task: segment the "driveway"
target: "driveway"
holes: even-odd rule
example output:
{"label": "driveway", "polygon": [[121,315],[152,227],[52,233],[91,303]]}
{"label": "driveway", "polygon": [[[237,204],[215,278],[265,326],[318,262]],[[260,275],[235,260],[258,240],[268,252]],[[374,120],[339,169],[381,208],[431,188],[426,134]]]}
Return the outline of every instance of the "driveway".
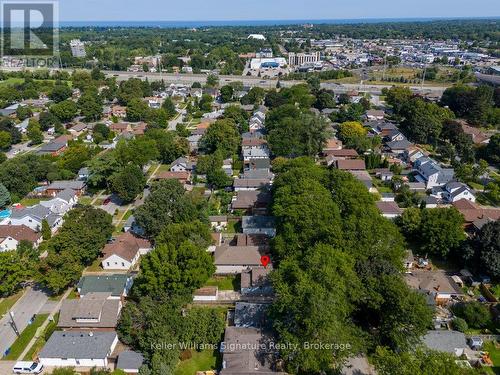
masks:
{"label": "driveway", "polygon": [[[14,320],[20,333],[24,330],[33,316],[39,312],[48,300],[48,296],[43,291],[34,289],[30,287],[22,297],[17,302],[12,310],[14,314]],[[15,341],[17,337],[10,323],[10,318],[8,312],[0,321],[0,356],[3,356],[5,352]],[[4,375],[1,371],[0,374]]]}

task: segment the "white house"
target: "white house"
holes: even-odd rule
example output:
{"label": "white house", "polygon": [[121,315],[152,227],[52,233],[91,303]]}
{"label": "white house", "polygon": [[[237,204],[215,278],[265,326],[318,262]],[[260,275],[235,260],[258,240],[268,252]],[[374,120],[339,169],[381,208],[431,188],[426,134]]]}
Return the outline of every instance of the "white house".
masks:
{"label": "white house", "polygon": [[50,208],[38,204],[38,205],[33,206],[20,209],[13,209],[9,222],[9,224],[16,225],[24,225],[32,229],[37,232],[41,230],[43,220],[46,220],[53,233],[63,224],[63,216],[60,214],[52,212]]}
{"label": "white house", "polygon": [[188,159],[184,157],[181,157],[172,162],[170,169],[171,172],[191,172],[193,169],[193,163],[188,160]]}
{"label": "white house", "polygon": [[54,213],[63,215],[75,206],[79,198],[75,191],[71,189],[66,189],[56,194],[55,198],[45,201],[40,201],[40,205],[48,208]]}
{"label": "white house", "polygon": [[147,254],[152,248],[152,246],[150,242],[144,239],[138,237],[129,232],[121,234],[112,242],[106,245],[102,251],[104,255],[102,262],[101,263],[104,270],[128,270],[136,265],[141,255]]}
{"label": "white house", "polygon": [[22,241],[27,241],[31,243],[35,248],[41,243],[42,239],[41,234],[36,232],[30,228],[24,225],[0,225],[0,252],[16,250],[18,245]]}
{"label": "white house", "polygon": [[442,186],[453,180],[454,176],[454,170],[451,168],[443,168],[434,160],[428,157],[421,157],[415,161],[414,166],[414,170],[419,174],[415,177],[425,183],[427,189],[431,189],[437,186]]}
{"label": "white house", "polygon": [[40,363],[45,366],[56,367],[87,367],[91,368],[95,367],[100,368],[108,366],[108,359],[118,343],[118,338],[116,332],[69,331],[55,331],[45,345],[38,355]]}

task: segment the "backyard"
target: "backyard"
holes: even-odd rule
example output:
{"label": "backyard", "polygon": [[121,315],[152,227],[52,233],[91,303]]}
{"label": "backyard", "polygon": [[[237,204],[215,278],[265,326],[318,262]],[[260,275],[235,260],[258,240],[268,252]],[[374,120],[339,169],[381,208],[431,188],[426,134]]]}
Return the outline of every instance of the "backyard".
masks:
{"label": "backyard", "polygon": [[208,349],[200,352],[195,351],[191,351],[191,358],[180,362],[175,370],[174,375],[194,375],[198,371],[214,370],[220,367],[221,361],[221,356],[218,350],[212,350]]}

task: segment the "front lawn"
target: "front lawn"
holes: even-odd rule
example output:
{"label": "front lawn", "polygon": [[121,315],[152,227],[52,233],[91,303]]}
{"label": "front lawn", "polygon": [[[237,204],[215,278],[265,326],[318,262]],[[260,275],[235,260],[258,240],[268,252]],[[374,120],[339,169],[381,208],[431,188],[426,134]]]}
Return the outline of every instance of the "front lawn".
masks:
{"label": "front lawn", "polygon": [[493,365],[492,369],[495,374],[500,374],[500,347],[499,347],[494,343],[496,342],[486,342],[484,345],[483,350],[488,352],[493,363]]}
{"label": "front lawn", "polygon": [[0,317],[7,313],[17,301],[23,294],[22,290],[17,293],[8,297],[4,298],[0,301]]}
{"label": "front lawn", "polygon": [[191,351],[192,358],[180,362],[174,372],[174,375],[194,375],[198,371],[216,370],[220,366],[221,362],[221,356],[218,350],[206,350],[199,352],[195,351]]}
{"label": "front lawn", "polygon": [[31,340],[35,335],[37,330],[43,323],[47,318],[50,314],[38,314],[32,324],[28,325],[14,343],[11,347],[8,355],[2,359],[9,360],[15,360],[19,357]]}

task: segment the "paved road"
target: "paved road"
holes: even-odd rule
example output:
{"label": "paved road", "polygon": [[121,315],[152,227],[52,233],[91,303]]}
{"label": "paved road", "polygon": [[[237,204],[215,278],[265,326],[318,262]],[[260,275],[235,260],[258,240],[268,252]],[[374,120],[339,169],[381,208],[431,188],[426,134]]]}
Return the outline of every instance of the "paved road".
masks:
{"label": "paved road", "polygon": [[[23,296],[18,300],[13,309],[14,315],[14,319],[20,333],[26,328],[30,319],[39,312],[48,300],[48,296],[43,292],[29,288]],[[7,313],[0,321],[0,356],[2,356],[5,352],[15,341],[17,337],[9,322],[9,316]]]}
{"label": "paved road", "polygon": [[[134,77],[151,81],[156,81],[163,80],[167,83],[179,83],[189,85],[195,82],[206,83],[207,74],[177,74],[163,73],[141,72],[109,71],[102,71],[107,77],[115,77],[119,82]],[[241,82],[246,86],[268,88],[272,88],[276,87],[277,79],[263,79],[259,77],[228,75],[219,75],[219,83],[221,86],[232,82]],[[341,84],[323,83],[321,87],[327,87],[339,93],[345,92],[351,90],[356,90],[376,94],[380,94],[382,88],[387,87],[391,87],[391,85]],[[445,88],[440,86],[425,86],[422,90],[420,86],[412,86],[412,90],[416,92],[431,93],[429,92],[442,93]],[[297,84],[304,83],[304,81],[296,80],[281,80],[282,87],[289,87]],[[22,71],[23,68],[0,67],[0,71]],[[65,68],[61,69],[50,69],[53,71],[66,71],[71,73],[74,69]]]}

